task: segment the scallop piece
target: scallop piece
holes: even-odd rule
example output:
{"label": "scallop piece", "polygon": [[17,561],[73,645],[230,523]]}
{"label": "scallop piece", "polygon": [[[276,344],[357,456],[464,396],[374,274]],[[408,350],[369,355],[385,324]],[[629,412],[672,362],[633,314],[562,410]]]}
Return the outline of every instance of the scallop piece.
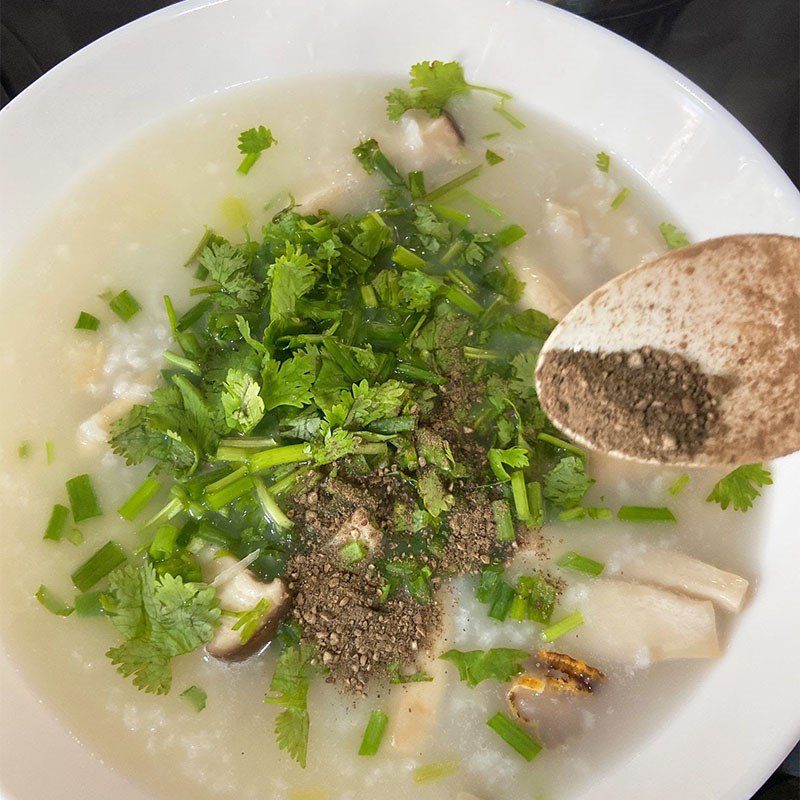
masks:
{"label": "scallop piece", "polygon": [[126,397],[118,397],[107,404],[99,411],[80,424],[78,428],[78,437],[81,444],[85,446],[90,446],[107,443],[109,439],[111,425],[130,411],[136,402]]}
{"label": "scallop piece", "polygon": [[442,602],[443,612],[442,627],[438,637],[429,649],[418,657],[416,667],[432,677],[432,681],[411,683],[392,687],[389,702],[388,740],[392,748],[400,753],[420,755],[424,752],[431,735],[436,726],[438,714],[448,685],[447,663],[438,657],[448,649],[453,627],[452,610]]}
{"label": "scallop piece", "polygon": [[540,692],[536,686],[530,686],[530,681],[521,680],[532,676],[519,676],[510,686],[507,696],[510,712],[523,724],[530,727],[535,739],[546,747],[556,747],[582,734],[593,723],[593,715],[591,709],[592,697],[587,694],[564,693],[550,689],[549,684],[545,683],[545,689]]}
{"label": "scallop piece", "polygon": [[721,608],[729,612],[738,613],[743,606],[749,583],[744,578],[679,552],[656,548],[649,548],[643,552],[632,554],[619,562],[618,573],[625,578],[674,590],[693,597],[711,601]]}
{"label": "scallop piece", "polygon": [[592,660],[642,667],[659,660],[713,658],[720,654],[714,607],[709,600],[697,600],[659,588],[615,579],[600,578],[568,591],[565,601],[574,601],[584,618],[584,624],[569,635],[575,644],[572,649],[585,654]]}
{"label": "scallop piece", "polygon": [[204,548],[198,555],[205,580],[215,586],[218,599],[222,610],[239,613],[254,610],[261,601],[266,601],[265,612],[259,621],[257,630],[246,641],[242,641],[242,632],[234,629],[238,617],[224,613],[220,619],[220,623],[206,649],[210,656],[227,661],[241,661],[259,652],[273,637],[289,606],[289,596],[285,582],[280,577],[266,583],[259,579],[247,566],[247,559],[239,561],[229,556],[218,556],[216,548]]}
{"label": "scallop piece", "polygon": [[415,170],[422,170],[443,162],[457,160],[463,152],[464,138],[454,119],[446,114],[433,119],[425,112],[413,110],[407,112],[402,116],[398,129],[399,133],[380,138],[381,144],[388,157],[395,160],[398,166],[406,171]]}

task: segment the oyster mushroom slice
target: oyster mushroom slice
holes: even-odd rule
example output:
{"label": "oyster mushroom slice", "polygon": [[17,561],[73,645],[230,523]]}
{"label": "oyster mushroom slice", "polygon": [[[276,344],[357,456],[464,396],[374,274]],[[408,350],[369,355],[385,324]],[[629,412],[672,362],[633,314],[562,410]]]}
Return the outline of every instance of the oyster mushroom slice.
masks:
{"label": "oyster mushroom slice", "polygon": [[233,630],[239,616],[223,613],[220,623],[206,649],[209,655],[222,660],[241,661],[259,652],[273,637],[281,620],[288,610],[289,596],[285,582],[280,577],[265,583],[246,567],[246,559],[242,562],[228,556],[217,557],[215,548],[204,548],[198,556],[206,580],[215,585],[218,599],[222,609],[237,614],[255,610],[262,603],[263,614],[258,622],[256,630],[243,642],[242,630]]}
{"label": "oyster mushroom slice", "polygon": [[642,553],[633,554],[620,560],[618,566],[618,573],[625,578],[677,591],[693,597],[711,601],[720,608],[733,613],[738,613],[743,606],[749,583],[744,578],[679,552],[656,548],[649,548]]}

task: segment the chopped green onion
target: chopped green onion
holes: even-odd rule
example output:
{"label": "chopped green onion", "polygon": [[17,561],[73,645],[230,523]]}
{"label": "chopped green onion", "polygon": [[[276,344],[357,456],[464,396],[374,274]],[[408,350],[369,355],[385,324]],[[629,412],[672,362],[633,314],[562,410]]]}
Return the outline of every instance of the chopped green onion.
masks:
{"label": "chopped green onion", "polygon": [[101,321],[95,316],[87,312],[81,311],[74,327],[78,330],[97,331]]}
{"label": "chopped green onion", "polygon": [[35,595],[40,604],[53,614],[66,617],[73,613],[74,608],[68,605],[63,601],[57,597],[48,589],[43,585],[41,585]]}
{"label": "chopped green onion", "polygon": [[54,442],[50,441],[45,442],[46,464],[50,465],[54,462],[55,455]]}
{"label": "chopped green onion", "polygon": [[617,519],[625,521],[655,521],[676,522],[676,518],[669,508],[665,507],[654,507],[626,505],[620,507],[617,513]]}
{"label": "chopped green onion", "polygon": [[345,566],[350,567],[362,561],[366,556],[367,551],[365,545],[356,539],[339,548],[339,555]]}
{"label": "chopped green onion", "polygon": [[490,140],[498,137],[502,135],[500,131],[494,131],[483,135],[481,138],[483,140]]}
{"label": "chopped green onion", "polygon": [[94,617],[103,615],[105,611],[102,604],[102,593],[98,591],[92,591],[80,594],[75,597],[74,606],[76,615],[83,617]]}
{"label": "chopped green onion", "polygon": [[516,595],[527,600],[526,619],[535,621],[541,624],[549,625],[557,596],[556,587],[539,574],[530,576],[520,576],[517,583]]}
{"label": "chopped green onion", "polygon": [[154,538],[149,547],[149,555],[156,560],[162,560],[168,558],[175,552],[177,540],[180,533],[178,528],[169,524],[165,524],[158,527]]}
{"label": "chopped green onion", "polygon": [[495,152],[488,148],[485,153],[485,157],[488,164],[491,166],[501,163],[505,160],[504,158]]}
{"label": "chopped green onion", "polygon": [[516,535],[512,518],[509,506],[507,502],[503,500],[492,501],[492,507],[495,523],[497,530],[496,537],[497,541],[510,543],[516,541]]}
{"label": "chopped green onion", "polygon": [[499,247],[504,248],[509,246],[520,239],[526,236],[526,231],[520,226],[516,224],[512,224],[492,234],[492,241]]}
{"label": "chopped green onion", "polygon": [[607,520],[612,518],[612,513],[609,508],[601,507],[590,507],[578,506],[558,513],[558,521],[574,521],[587,518],[595,520]]}
{"label": "chopped green onion", "polygon": [[426,194],[423,199],[427,202],[432,202],[444,197],[456,189],[478,177],[482,169],[482,165],[478,165],[459,176],[441,185],[434,190]]}
{"label": "chopped green onion", "polygon": [[141,306],[131,294],[128,290],[124,290],[110,300],[109,305],[112,311],[124,321],[127,322],[141,310]]}
{"label": "chopped green onion", "polygon": [[480,575],[478,585],[476,588],[476,597],[480,603],[485,603],[490,602],[500,579],[503,569],[502,567],[492,566],[484,568]]}
{"label": "chopped green onion", "polygon": [[569,551],[562,556],[557,562],[558,566],[593,575],[600,575],[604,569],[604,564],[579,554],[573,551]]}
{"label": "chopped green onion", "polygon": [[163,299],[169,322],[171,331],[175,333],[177,329],[177,319],[173,304],[169,295],[164,295]]}
{"label": "chopped green onion", "polygon": [[428,264],[419,256],[401,245],[398,245],[392,253],[392,261],[402,267],[410,269],[416,269],[425,270]]}
{"label": "chopped green onion", "polygon": [[549,643],[559,638],[574,629],[582,625],[584,621],[580,612],[574,612],[574,613],[547,628],[540,633],[542,640]]}
{"label": "chopped green onion", "polygon": [[18,447],[17,451],[18,457],[22,459],[26,458],[30,455],[31,449],[31,443],[28,441],[23,441]]}
{"label": "chopped green onion", "polygon": [[376,709],[371,712],[368,723],[364,732],[358,754],[362,756],[372,756],[376,754],[378,750],[385,732],[388,721],[388,717],[382,710]]}
{"label": "chopped green onion", "polygon": [[487,615],[491,618],[503,622],[507,617],[515,596],[515,592],[512,586],[504,581],[500,580],[497,584],[493,593],[489,610]]}
{"label": "chopped green onion", "polygon": [[84,539],[83,533],[77,528],[73,528],[67,532],[63,537],[73,545],[77,546],[83,543]]}
{"label": "chopped green onion", "polygon": [[602,172],[608,173],[610,166],[610,155],[602,151],[597,153],[595,159],[595,164],[598,170]]}
{"label": "chopped green onion", "polygon": [[671,495],[675,496],[682,492],[684,488],[688,485],[690,478],[689,474],[683,473],[669,486],[668,490]]}
{"label": "chopped green onion", "polygon": [[401,416],[399,417],[376,420],[367,425],[366,429],[371,432],[386,435],[412,431],[416,429],[417,425],[417,416]]}
{"label": "chopped green onion", "polygon": [[501,353],[476,347],[468,346],[463,346],[464,357],[475,360],[492,361],[501,361],[504,357]]}
{"label": "chopped green onion", "polygon": [[55,504],[52,510],[43,538],[44,540],[57,541],[61,540],[69,513],[69,509],[65,506],[61,504]]}
{"label": "chopped green onion", "polygon": [[158,492],[161,487],[160,482],[152,477],[148,476],[144,481],[118,509],[117,513],[128,521],[132,521],[139,515]]}
{"label": "chopped green onion", "polygon": [[260,478],[253,478],[257,496],[266,517],[272,521],[277,528],[287,529],[293,526],[292,520],[288,518],[281,508],[273,495]]}
{"label": "chopped green onion", "polygon": [[408,176],[408,183],[411,194],[414,199],[418,199],[423,198],[426,192],[423,172],[419,171],[411,171]]}
{"label": "chopped green onion", "polygon": [[211,510],[219,511],[227,505],[242,496],[253,490],[254,486],[253,477],[246,475],[238,479],[215,491],[206,493],[206,503]]}
{"label": "chopped green onion", "polygon": [[116,542],[109,541],[72,573],[71,578],[74,585],[80,592],[86,592],[107,575],[127,560],[125,553]]}
{"label": "chopped green onion", "polygon": [[78,523],[102,514],[90,477],[86,473],[70,479],[65,483],[74,521]]}
{"label": "chopped green onion", "polygon": [[360,291],[363,303],[365,308],[378,308],[378,300],[374,288],[368,284],[362,284],[360,287]]}
{"label": "chopped green onion", "polygon": [[582,457],[585,457],[585,451],[577,446],[571,443],[552,435],[542,432],[537,435],[538,440],[551,444],[557,447],[574,453]]}
{"label": "chopped green onion", "polygon": [[630,190],[627,188],[623,188],[614,198],[611,202],[610,206],[612,209],[616,209],[623,203],[630,193]]}
{"label": "chopped green onion", "polygon": [[206,707],[207,693],[199,687],[192,685],[181,693],[180,696],[185,698],[195,709],[199,713]]}
{"label": "chopped green onion", "polygon": [[444,296],[454,305],[459,308],[467,314],[474,317],[480,317],[483,312],[483,307],[476,301],[462,290],[455,286],[446,286],[443,291]]}
{"label": "chopped green onion", "polygon": [[498,712],[487,721],[487,725],[501,737],[504,741],[521,755],[526,761],[530,761],[542,750],[542,746],[531,737],[528,733],[502,713]]}
{"label": "chopped green onion", "polygon": [[460,766],[460,759],[455,759],[450,761],[427,765],[415,768],[412,773],[414,782],[418,784],[423,784],[442,779],[456,773]]}
{"label": "chopped green onion", "polygon": [[527,483],[527,496],[529,511],[529,524],[540,527],[543,523],[543,495],[542,486],[539,481]]}
{"label": "chopped green onion", "polygon": [[517,516],[521,520],[526,522],[531,520],[530,510],[524,474],[522,470],[517,470],[511,473],[511,477],[512,495]]}

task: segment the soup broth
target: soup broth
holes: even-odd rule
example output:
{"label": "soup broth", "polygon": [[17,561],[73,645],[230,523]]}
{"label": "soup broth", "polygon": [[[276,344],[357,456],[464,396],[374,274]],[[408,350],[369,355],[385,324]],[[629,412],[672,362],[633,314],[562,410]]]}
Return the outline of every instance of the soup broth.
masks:
{"label": "soup broth", "polygon": [[[575,797],[588,782],[619,766],[700,682],[713,679],[713,662],[681,660],[617,665],[582,649],[580,627],[557,640],[557,650],[578,654],[607,672],[601,689],[581,703],[576,713],[556,715],[548,736],[555,741],[528,764],[485,725],[494,712],[505,710],[506,684],[488,680],[471,689],[448,663],[432,735],[414,752],[399,753],[385,743],[375,758],[356,755],[369,713],[387,702],[387,687],[371,687],[367,697],[355,699],[318,679],[310,688],[308,766],[302,769],[277,747],[273,731],[276,708],[262,703],[276,661],[273,652],[233,665],[196,652],[173,661],[173,691],[166,697],[144,694],[122,678],[104,655],[120,638],[106,620],[48,615],[34,597],[40,583],[67,599],[73,594],[68,574],[110,538],[132,551],[144,542],[136,527],[113,512],[149,472],[147,464],[130,468],[108,450],[94,416],[121,398],[146,403],[172,339],[161,296],[168,294],[185,310],[194,270],[182,267],[207,225],[233,241],[242,241],[242,226],[254,232],[293,197],[300,201],[316,193],[322,207],[363,212],[379,203],[380,176],[365,177],[350,151],[359,140],[373,136],[409,170],[422,155],[395,146],[399,127],[386,119],[383,82],[353,77],[252,86],[199,102],[140,134],[65,197],[3,275],[4,313],[0,319],[3,428],[0,432],[0,487],[3,509],[2,641],[40,695],[87,747],[160,797],[314,800],[357,798],[457,798],[461,791],[485,800]],[[598,171],[592,146],[540,116],[525,116],[525,130],[513,128],[478,96],[458,101],[452,112],[466,138],[466,154],[458,159],[424,166],[429,188],[461,174],[490,148],[504,158],[465,187],[493,208],[477,206],[467,194],[458,201],[477,223],[493,230],[515,221],[528,232],[507,254],[529,289],[524,298],[555,317],[605,281],[663,250],[658,226],[665,216],[645,186],[614,157],[609,173]],[[607,572],[644,548],[662,547],[699,558],[754,582],[758,533],[756,511],[744,517],[703,501],[719,475],[697,470],[681,494],[668,493],[680,471],[643,467],[590,455],[588,506],[669,505],[678,524],[632,524],[613,519],[547,523],[533,548],[517,555],[509,574],[551,566],[568,550],[605,563]],[[541,627],[532,622],[494,621],[475,597],[475,578],[455,580],[447,602],[453,617],[447,645],[461,651],[514,646],[536,653]],[[64,480],[81,473],[91,474],[105,515],[79,524],[83,543],[41,541],[53,502],[63,502]],[[264,152],[247,177],[236,172],[238,132],[265,122],[279,142]],[[580,607],[585,574],[561,571],[567,586],[558,600],[554,621]],[[143,309],[127,323],[113,317],[100,294],[131,290]],[[179,693],[192,684],[208,692],[207,707],[198,714]],[[417,767],[454,762],[450,775],[420,783]],[[102,318],[96,334],[72,329],[81,309]],[[716,613],[723,652],[733,615]],[[610,206],[624,186],[631,192],[618,208]],[[27,458],[17,456],[21,442],[30,442]]]}

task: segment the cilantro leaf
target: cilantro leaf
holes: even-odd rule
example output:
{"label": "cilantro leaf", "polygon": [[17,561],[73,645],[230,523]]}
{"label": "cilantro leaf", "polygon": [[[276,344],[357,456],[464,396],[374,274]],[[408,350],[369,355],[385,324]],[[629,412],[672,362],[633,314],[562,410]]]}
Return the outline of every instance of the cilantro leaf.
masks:
{"label": "cilantro leaf", "polygon": [[375,386],[370,386],[366,379],[352,386],[352,404],[349,409],[344,423],[346,427],[360,430],[375,420],[389,418],[397,416],[402,408],[408,391],[408,386],[395,380],[390,380]]}
{"label": "cilantro leaf", "polygon": [[295,313],[297,301],[311,290],[315,284],[317,279],[316,270],[309,257],[299,246],[294,248],[287,246],[285,253],[276,259],[273,268],[270,301],[270,316],[273,321],[293,316]]}
{"label": "cilantro leaf", "polygon": [[358,445],[358,439],[350,432],[343,429],[338,429],[334,431],[328,431],[321,443],[313,444],[309,446],[311,458],[319,465],[327,464],[354,453]]}
{"label": "cilantro leaf", "polygon": [[306,353],[300,353],[280,364],[272,359],[265,360],[262,372],[263,385],[262,394],[266,410],[272,410],[280,406],[288,406],[299,408],[309,403],[312,397],[311,388],[314,383],[317,361],[314,356]]}
{"label": "cilantro leaf", "polygon": [[113,624],[127,640],[121,645],[110,649],[106,654],[124,677],[132,676],[137,687],[147,692],[165,694],[170,691],[172,676],[170,663],[172,658],[192,651],[210,641],[220,615],[214,588],[201,584],[185,584],[182,579],[168,574],[158,577],[150,564],[136,565],[130,564],[112,572],[109,578],[108,599],[104,607]]}
{"label": "cilantro leaf", "polygon": [[320,669],[315,663],[315,652],[312,646],[305,644],[300,644],[286,648],[278,659],[269,688],[270,694],[265,697],[265,703],[281,706],[283,709],[276,718],[275,731],[279,747],[285,750],[305,769],[307,758],[307,752],[310,723],[307,707],[307,697],[311,679]]}
{"label": "cilantro leaf", "polygon": [[201,267],[207,270],[209,277],[219,285],[221,291],[231,304],[248,305],[254,303],[258,297],[260,289],[259,285],[250,274],[247,257],[239,250],[226,241],[218,243],[211,243],[201,252],[198,260]]}
{"label": "cilantro leaf", "polygon": [[577,506],[594,481],[586,475],[584,463],[582,459],[576,456],[570,456],[561,459],[557,465],[543,476],[543,491],[544,497],[562,508],[570,508]]}
{"label": "cilantro leaf", "polygon": [[225,380],[224,389],[221,399],[225,413],[226,421],[230,429],[246,434],[251,432],[263,417],[265,410],[265,403],[259,395],[260,385],[248,374],[236,369],[230,369]]}
{"label": "cilantro leaf", "polygon": [[491,679],[500,682],[506,682],[523,671],[523,662],[530,658],[530,653],[521,650],[508,648],[492,648],[486,651],[477,650],[465,652],[453,649],[449,650],[440,656],[441,659],[449,661],[456,665],[459,671],[459,677],[471,687],[475,687],[485,680]]}
{"label": "cilantro leaf", "polygon": [[745,512],[751,508],[755,499],[760,495],[759,488],[773,483],[770,472],[762,467],[761,462],[738,467],[718,481],[705,501],[718,503],[724,511],[732,504],[734,510]]}
{"label": "cilantro leaf", "polygon": [[601,151],[596,154],[595,160],[595,164],[598,170],[602,172],[608,173],[610,166],[610,156],[608,153]]}
{"label": "cilantro leaf", "polygon": [[252,128],[242,132],[239,136],[238,150],[245,156],[238,168],[238,172],[246,175],[258,159],[262,152],[277,143],[272,134],[271,130],[262,125],[256,128]]}
{"label": "cilantro leaf", "polygon": [[418,482],[418,490],[426,510],[430,513],[432,517],[437,518],[443,513],[450,510],[455,502],[453,496],[446,491],[439,476],[433,468],[426,468],[422,473]]}
{"label": "cilantro leaf", "polygon": [[685,233],[677,229],[675,225],[663,221],[658,227],[666,244],[669,249],[678,249],[688,245],[689,241]]}
{"label": "cilantro leaf", "polygon": [[425,111],[432,117],[440,116],[446,104],[455,96],[468,93],[472,87],[465,80],[463,68],[457,61],[448,62],[435,61],[431,62],[421,62],[411,67],[410,74],[410,86],[418,91],[410,92],[400,89],[394,90],[387,95],[387,113],[390,120],[398,120],[408,109],[420,109]]}
{"label": "cilantro leaf", "polygon": [[503,464],[516,469],[523,468],[529,466],[529,461],[527,452],[523,447],[516,446],[506,449],[501,449],[493,448],[488,451],[487,458],[490,466],[496,477],[501,481],[510,481],[510,475],[504,468]]}
{"label": "cilantro leaf", "polygon": [[392,231],[377,212],[372,212],[359,220],[360,232],[351,240],[352,247],[370,258],[374,258],[383,248],[393,243],[393,236]]}
{"label": "cilantro leaf", "polygon": [[441,246],[449,242],[453,237],[448,223],[440,219],[434,211],[428,206],[415,206],[414,211],[415,215],[414,226],[420,236],[420,240],[425,248],[432,253],[438,252]]}

